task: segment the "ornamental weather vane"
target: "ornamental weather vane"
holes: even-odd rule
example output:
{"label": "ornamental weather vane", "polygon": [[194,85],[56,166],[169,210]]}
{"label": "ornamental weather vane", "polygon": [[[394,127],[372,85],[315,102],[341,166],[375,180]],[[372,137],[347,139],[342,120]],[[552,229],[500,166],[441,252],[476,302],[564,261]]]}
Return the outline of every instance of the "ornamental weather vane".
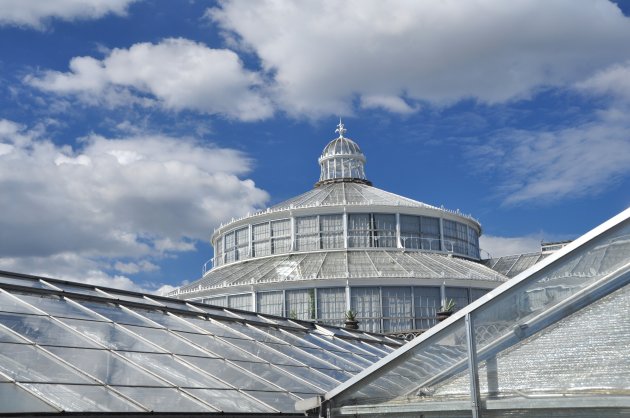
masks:
{"label": "ornamental weather vane", "polygon": [[335,133],[339,133],[339,138],[344,138],[343,134],[347,131],[344,127],[344,125],[342,122],[340,117],[339,125],[338,123],[337,128],[335,131]]}

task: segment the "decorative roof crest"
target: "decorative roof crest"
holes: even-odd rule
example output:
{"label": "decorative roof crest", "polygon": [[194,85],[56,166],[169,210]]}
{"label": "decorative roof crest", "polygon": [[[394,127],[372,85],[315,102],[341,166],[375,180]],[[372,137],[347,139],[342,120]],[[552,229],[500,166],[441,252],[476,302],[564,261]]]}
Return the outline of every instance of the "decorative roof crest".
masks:
{"label": "decorative roof crest", "polygon": [[344,124],[343,124],[340,116],[339,124],[337,126],[337,130],[336,128],[335,133],[339,133],[339,138],[344,138],[344,136],[343,136],[347,130],[344,128]]}

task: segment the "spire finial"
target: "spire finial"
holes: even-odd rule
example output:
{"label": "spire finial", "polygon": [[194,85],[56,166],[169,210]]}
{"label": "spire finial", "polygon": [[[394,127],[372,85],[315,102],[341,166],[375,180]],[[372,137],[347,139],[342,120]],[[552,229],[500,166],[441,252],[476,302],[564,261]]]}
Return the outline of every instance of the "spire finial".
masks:
{"label": "spire finial", "polygon": [[337,126],[337,130],[336,128],[335,133],[339,133],[339,138],[343,138],[344,133],[347,131],[344,127],[344,125],[342,122],[341,118],[340,116],[339,123]]}

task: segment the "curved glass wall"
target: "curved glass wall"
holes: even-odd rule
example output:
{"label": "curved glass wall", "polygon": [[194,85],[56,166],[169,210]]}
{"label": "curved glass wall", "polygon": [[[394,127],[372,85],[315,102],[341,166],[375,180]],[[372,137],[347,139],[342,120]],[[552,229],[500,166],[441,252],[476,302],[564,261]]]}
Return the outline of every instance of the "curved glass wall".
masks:
{"label": "curved glass wall", "polygon": [[[393,333],[427,329],[437,323],[436,313],[443,304],[443,299],[454,299],[457,311],[488,292],[484,289],[460,287],[400,286],[358,286],[349,288],[350,306],[347,305],[348,290],[344,287],[294,289],[282,291],[274,291],[256,292],[256,312],[303,320],[316,320],[320,323],[338,326],[344,326],[346,312],[350,309],[355,313],[361,330],[373,332]],[[252,310],[252,292],[234,295],[213,297],[203,299],[203,303],[239,309]]]}
{"label": "curved glass wall", "polygon": [[215,250],[214,267],[246,259],[290,252],[300,252],[352,248],[402,248],[410,250],[435,251],[442,251],[479,259],[479,230],[464,223],[435,217],[387,213],[352,213],[345,215],[341,214],[312,215],[270,221],[243,226],[220,235],[215,240]]}

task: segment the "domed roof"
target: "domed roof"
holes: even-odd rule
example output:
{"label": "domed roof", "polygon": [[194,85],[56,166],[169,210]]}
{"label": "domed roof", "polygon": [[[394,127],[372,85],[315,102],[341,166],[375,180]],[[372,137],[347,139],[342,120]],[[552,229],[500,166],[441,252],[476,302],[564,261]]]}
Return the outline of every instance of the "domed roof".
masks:
{"label": "domed roof", "polygon": [[339,133],[339,137],[332,140],[324,149],[318,161],[321,168],[321,172],[320,179],[316,186],[333,182],[353,182],[367,184],[372,184],[366,179],[364,166],[366,161],[365,156],[358,145],[351,139],[344,137],[346,130],[343,123],[340,121],[335,132]]}

